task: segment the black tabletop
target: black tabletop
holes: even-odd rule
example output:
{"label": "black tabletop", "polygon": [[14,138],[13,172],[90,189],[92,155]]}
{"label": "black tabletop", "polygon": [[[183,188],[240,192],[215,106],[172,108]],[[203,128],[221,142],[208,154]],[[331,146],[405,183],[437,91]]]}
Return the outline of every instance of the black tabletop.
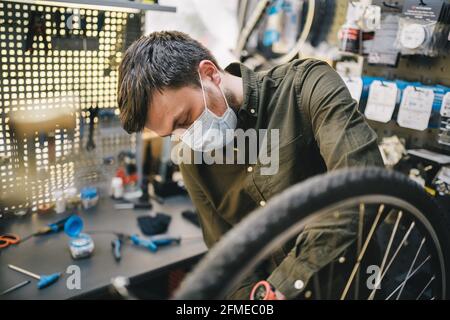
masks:
{"label": "black tabletop", "polygon": [[[137,247],[129,243],[124,245],[122,252],[122,261],[116,262],[112,254],[111,243],[115,236],[111,234],[92,234],[95,245],[94,253],[90,258],[79,260],[73,260],[70,255],[68,244],[69,238],[64,232],[32,238],[23,243],[0,250],[0,292],[21,282],[30,279],[32,283],[14,292],[0,297],[0,299],[67,299],[109,286],[112,277],[121,276],[136,278],[150,276],[170,267],[200,256],[206,252],[206,247],[201,237],[201,229],[182,218],[181,211],[192,208],[190,200],[184,196],[168,198],[162,206],[154,202],[152,212],[162,212],[170,215],[172,219],[167,234],[184,237],[188,237],[179,244],[160,248],[155,254],[143,248]],[[109,230],[132,234],[142,235],[138,226],[136,217],[149,214],[149,210],[114,210],[114,201],[103,197],[95,209],[79,213],[84,222],[84,231],[95,230]],[[39,228],[64,217],[66,215],[48,214],[37,214],[1,221],[0,234],[8,232],[15,233],[21,236],[25,236],[35,231]],[[38,274],[49,274],[62,271],[62,276],[57,283],[40,290],[36,287],[38,281],[8,268],[7,264],[12,264]],[[67,273],[67,268],[72,265],[79,266],[81,273],[81,289],[68,289],[67,284],[71,274]]]}

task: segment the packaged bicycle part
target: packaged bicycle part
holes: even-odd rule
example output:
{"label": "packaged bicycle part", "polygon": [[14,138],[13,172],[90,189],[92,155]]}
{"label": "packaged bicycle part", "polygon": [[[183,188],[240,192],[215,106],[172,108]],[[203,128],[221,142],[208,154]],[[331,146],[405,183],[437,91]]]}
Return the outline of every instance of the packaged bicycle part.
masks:
{"label": "packaged bicycle part", "polygon": [[435,0],[426,2],[413,0],[407,0],[404,5],[402,15],[399,21],[399,29],[396,41],[396,45],[401,51],[402,55],[424,55],[434,57],[438,55],[441,49],[445,48],[445,42],[442,38],[446,38],[448,34],[450,18],[448,12],[448,5],[441,0]]}
{"label": "packaged bicycle part", "polygon": [[375,80],[370,84],[369,94],[365,111],[365,115],[368,119],[373,120],[380,122],[386,123],[391,120],[393,114],[395,109],[398,93],[398,89],[396,83],[392,82],[387,82],[379,80]]}
{"label": "packaged bicycle part", "polygon": [[413,86],[408,86],[404,91],[397,118],[398,124],[402,127],[418,130],[425,130],[428,126],[432,110],[434,98],[434,93],[432,89],[424,88],[420,88]]}
{"label": "packaged bicycle part", "polygon": [[368,57],[368,62],[371,64],[378,64],[383,65],[396,66],[398,61],[399,51],[395,46],[395,40],[397,36],[398,31],[399,17],[397,14],[389,14],[382,17],[380,29],[376,31],[373,42],[372,46],[372,50],[370,50]]}

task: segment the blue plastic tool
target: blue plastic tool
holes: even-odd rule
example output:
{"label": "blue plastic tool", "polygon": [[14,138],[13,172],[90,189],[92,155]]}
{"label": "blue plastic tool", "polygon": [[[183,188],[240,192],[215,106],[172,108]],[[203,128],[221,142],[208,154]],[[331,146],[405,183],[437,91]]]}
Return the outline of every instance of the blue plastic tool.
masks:
{"label": "blue plastic tool", "polygon": [[71,254],[72,258],[77,259],[85,258],[89,257],[92,253],[95,247],[92,238],[88,235],[81,232],[83,228],[83,222],[81,218],[76,215],[72,215],[66,222],[64,228],[65,233],[72,239],[69,242],[69,247]]}
{"label": "blue plastic tool", "polygon": [[62,273],[53,273],[55,274],[47,275],[42,275],[41,274],[40,279],[37,285],[38,289],[42,289],[49,286],[54,283],[60,278],[61,274]]}
{"label": "blue plastic tool", "polygon": [[133,235],[129,237],[134,245],[142,246],[153,252],[156,252],[160,246],[164,246],[169,245],[174,243],[179,244],[182,238],[178,237],[162,236],[153,237],[148,239],[143,239],[141,238],[137,235]]}
{"label": "blue plastic tool", "polygon": [[152,240],[142,239],[137,235],[133,235],[131,236],[130,237],[130,241],[131,240],[133,244],[144,247],[153,252],[156,252],[158,249],[158,247]]}
{"label": "blue plastic tool", "polygon": [[18,272],[22,273],[38,280],[39,280],[37,285],[38,289],[42,289],[47,287],[56,282],[57,282],[61,275],[61,273],[56,273],[48,275],[38,275],[13,265],[8,265],[9,268]]}

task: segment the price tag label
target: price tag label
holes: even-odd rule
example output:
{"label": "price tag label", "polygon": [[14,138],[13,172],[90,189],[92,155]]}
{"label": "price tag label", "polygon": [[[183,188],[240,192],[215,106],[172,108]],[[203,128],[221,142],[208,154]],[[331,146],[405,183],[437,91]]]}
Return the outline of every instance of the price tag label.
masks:
{"label": "price tag label", "polygon": [[450,117],[450,92],[447,92],[444,96],[442,101],[442,105],[440,110],[440,114],[445,117]]}
{"label": "price tag label", "polygon": [[422,131],[426,129],[431,115],[434,98],[434,93],[432,89],[418,88],[411,86],[405,88],[401,102],[397,121],[400,126],[403,127]]}
{"label": "price tag label", "polygon": [[353,99],[354,99],[359,103],[360,100],[363,87],[363,82],[361,77],[349,76],[341,76],[344,81]]}
{"label": "price tag label", "polygon": [[394,111],[398,93],[398,89],[395,83],[389,82],[382,82],[377,80],[372,82],[369,89],[369,94],[367,103],[365,111],[365,115],[368,119],[386,123],[391,120]]}

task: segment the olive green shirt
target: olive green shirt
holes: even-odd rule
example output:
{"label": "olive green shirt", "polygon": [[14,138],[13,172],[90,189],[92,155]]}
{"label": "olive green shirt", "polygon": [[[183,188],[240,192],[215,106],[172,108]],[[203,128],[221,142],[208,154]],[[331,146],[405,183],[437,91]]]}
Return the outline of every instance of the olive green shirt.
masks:
{"label": "olive green shirt", "polygon": [[[181,164],[180,166],[189,195],[198,211],[205,241],[208,247],[213,246],[229,230],[243,218],[259,206],[263,205],[275,195],[289,187],[312,176],[334,169],[351,166],[382,165],[375,132],[370,128],[359,111],[346,86],[338,74],[325,62],[312,59],[296,60],[264,72],[254,72],[242,64],[234,63],[227,67],[226,71],[236,76],[242,77],[244,101],[238,110],[238,128],[247,129],[279,129],[279,171],[272,175],[261,175],[262,163],[252,164]],[[311,275],[351,243],[349,238],[344,237],[346,225],[352,222],[343,218],[339,223],[331,223],[335,228],[336,239],[329,237],[322,238],[311,246],[328,245],[330,250],[322,250],[322,259],[316,253],[309,257],[310,248],[302,250],[283,247],[273,259],[275,265],[268,280],[279,290],[289,297],[295,297],[298,293],[293,284],[299,278],[307,282]],[[245,296],[255,281],[262,279],[253,279],[246,284]],[[309,241],[297,240],[297,244],[305,245]],[[321,263],[311,262],[312,259],[321,259]],[[240,295],[232,297],[248,298]]]}

